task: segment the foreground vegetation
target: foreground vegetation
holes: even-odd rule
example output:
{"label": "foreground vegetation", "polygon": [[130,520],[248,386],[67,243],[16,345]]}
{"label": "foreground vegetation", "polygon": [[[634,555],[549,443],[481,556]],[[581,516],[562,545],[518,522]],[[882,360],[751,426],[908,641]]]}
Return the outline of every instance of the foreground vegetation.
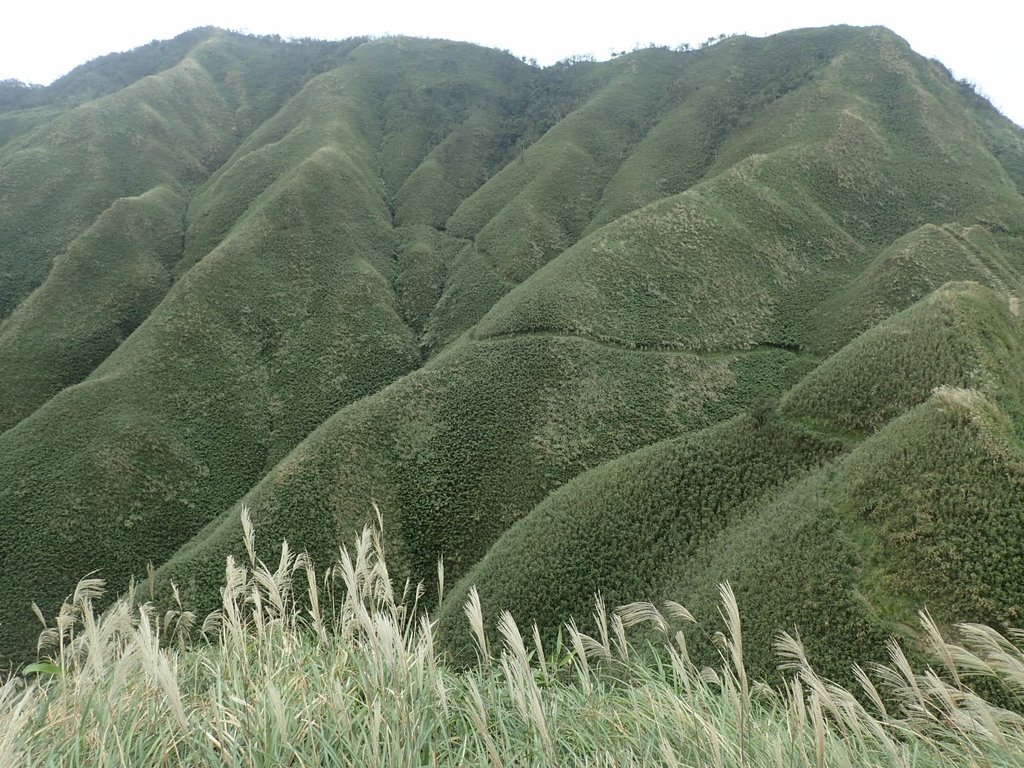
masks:
{"label": "foreground vegetation", "polygon": [[[39,638],[52,660],[32,665],[0,688],[0,764],[5,766],[314,765],[448,765],[967,766],[1012,766],[1024,759],[1024,632],[1003,636],[982,625],[959,625],[947,641],[926,612],[921,614],[921,636],[935,666],[914,670],[898,643],[888,643],[889,664],[855,669],[860,688],[851,692],[815,674],[798,636],[780,633],[775,646],[787,681],[777,690],[747,677],[740,612],[730,586],[720,586],[722,630],[712,634],[720,656],[716,666],[700,668],[691,661],[679,623],[696,625],[692,615],[678,603],[634,603],[609,612],[598,597],[594,618],[599,630],[588,636],[569,623],[557,644],[543,646],[537,627],[521,629],[507,612],[500,616],[500,644],[489,644],[476,592],[471,592],[464,611],[478,651],[475,664],[454,669],[436,648],[435,625],[419,604],[422,588],[395,592],[379,530],[368,527],[333,569],[318,575],[308,557],[283,546],[277,567],[267,566],[256,554],[248,512],[243,517],[249,564],[228,560],[220,608],[200,623],[190,612],[173,610],[160,617],[130,596],[100,615],[94,607],[103,583],[85,578]],[[975,681],[1009,707],[998,706],[978,692]],[[660,636],[657,644],[630,642],[639,629],[641,637]],[[443,594],[444,566],[438,566],[439,591]]]}

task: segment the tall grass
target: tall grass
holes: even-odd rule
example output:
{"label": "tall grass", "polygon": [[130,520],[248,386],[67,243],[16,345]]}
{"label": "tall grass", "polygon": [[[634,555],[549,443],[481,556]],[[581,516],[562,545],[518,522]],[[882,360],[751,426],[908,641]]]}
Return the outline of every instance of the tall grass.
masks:
{"label": "tall grass", "polygon": [[[448,665],[436,646],[435,624],[419,602],[419,588],[397,589],[387,567],[380,528],[369,528],[322,574],[285,543],[276,566],[257,558],[248,513],[243,518],[248,562],[227,561],[220,608],[202,621],[179,607],[160,617],[132,593],[101,614],[93,608],[103,582],[85,578],[39,639],[50,661],[33,665],[0,687],[0,766],[318,765],[440,765],[891,766],[1019,765],[1024,756],[1024,717],[987,700],[970,682],[981,679],[1018,710],[1024,708],[1024,632],[999,633],[977,625],[958,626],[952,641],[922,612],[922,634],[936,667],[915,671],[897,643],[889,646],[890,664],[855,670],[862,690],[849,691],[815,674],[798,637],[782,634],[777,642],[781,661],[792,672],[783,691],[749,680],[743,663],[742,616],[729,585],[720,587],[724,630],[715,634],[722,660],[715,668],[698,668],[687,653],[685,635],[672,627],[694,618],[679,604],[634,603],[609,612],[598,597],[591,636],[568,623],[564,642],[545,649],[536,626],[524,633],[510,613],[501,614],[497,642],[488,644],[475,590],[464,608],[477,639],[478,660],[463,670]],[[639,624],[663,638],[656,652],[632,639]]]}

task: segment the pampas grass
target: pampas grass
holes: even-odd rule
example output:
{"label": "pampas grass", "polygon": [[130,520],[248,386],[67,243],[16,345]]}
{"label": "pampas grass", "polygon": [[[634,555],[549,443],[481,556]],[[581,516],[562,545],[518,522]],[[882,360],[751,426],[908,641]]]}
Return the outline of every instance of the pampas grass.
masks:
{"label": "pampas grass", "polygon": [[[899,644],[889,644],[890,663],[854,670],[862,690],[851,692],[817,675],[798,635],[780,633],[776,648],[788,682],[778,691],[749,678],[743,660],[741,608],[728,584],[721,586],[723,630],[714,634],[722,657],[717,667],[699,668],[690,659],[682,626],[697,622],[681,604],[634,603],[610,611],[598,596],[590,636],[569,620],[564,647],[545,649],[536,625],[524,633],[510,612],[500,614],[496,639],[488,639],[478,593],[471,589],[465,609],[478,652],[476,664],[460,670],[450,665],[438,649],[435,624],[419,602],[422,590],[396,587],[388,571],[380,528],[367,528],[323,575],[285,543],[273,567],[259,559],[249,512],[242,510],[247,563],[227,558],[219,610],[197,623],[181,604],[161,617],[132,591],[101,614],[94,609],[104,585],[95,578],[84,579],[40,636],[40,650],[48,659],[0,686],[0,766],[97,766],[471,765],[860,766],[1014,766],[1024,761],[1024,633],[971,625],[956,626],[950,640],[926,612],[921,614],[922,637],[936,667],[916,670]],[[970,685],[978,679],[1004,694],[999,706]],[[646,642],[634,644],[639,627]],[[661,639],[651,654],[650,637]]]}

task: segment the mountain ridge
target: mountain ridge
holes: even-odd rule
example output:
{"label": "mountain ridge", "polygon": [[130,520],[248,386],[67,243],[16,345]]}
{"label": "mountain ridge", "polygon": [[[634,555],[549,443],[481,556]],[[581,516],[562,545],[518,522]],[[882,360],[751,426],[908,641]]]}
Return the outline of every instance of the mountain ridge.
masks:
{"label": "mountain ridge", "polygon": [[[81,574],[100,568],[117,586],[154,563],[160,585],[175,581],[199,607],[215,598],[225,555],[240,548],[238,509],[248,503],[264,543],[287,539],[324,560],[380,506],[398,572],[428,580],[442,554],[454,579],[475,573],[523,521],[640,450],[721,432],[752,440],[775,428],[801,472],[921,409],[932,390],[937,413],[975,386],[942,345],[970,337],[977,322],[1006,337],[1005,352],[975,356],[979,375],[1012,390],[998,355],[1018,355],[1019,325],[1008,308],[1022,294],[1024,215],[1018,169],[1024,168],[1024,132],[970,96],[942,69],[883,28],[842,27],[727,40],[697,51],[642,50],[603,63],[583,61],[538,70],[508,54],[457,43],[402,38],[295,44],[216,33],[171,41],[173,63],[95,99],[0,112],[0,299],[0,565],[0,657],[20,658],[32,642],[30,602],[54,603]],[[890,557],[879,543],[862,552],[842,544],[846,529],[825,514],[767,502],[741,519],[778,521],[854,563]],[[902,368],[921,354],[938,368],[925,389],[896,386],[868,413],[888,368],[866,378],[881,339],[910,339],[889,365]],[[664,588],[698,582],[693,566],[714,550],[729,564],[750,540],[727,523],[698,550],[643,578]],[[851,600],[850,578],[823,572],[821,584],[872,639],[890,624]],[[964,325],[898,320],[908,308],[957,307],[988,306]],[[744,601],[766,626],[796,618],[761,596]],[[700,488],[668,510],[681,519],[699,510]],[[611,563],[628,542],[611,537],[594,561]],[[750,493],[771,495],[772,475],[752,471]],[[963,600],[956,605],[998,622],[1010,616]],[[671,492],[665,472],[655,475],[648,498]],[[837,644],[831,670],[861,646]],[[863,510],[847,516],[859,526],[879,525]],[[580,582],[572,596],[579,607],[593,592]],[[1012,584],[1001,584],[1000,606],[1015,598]],[[1013,399],[1001,419],[1021,425]]]}

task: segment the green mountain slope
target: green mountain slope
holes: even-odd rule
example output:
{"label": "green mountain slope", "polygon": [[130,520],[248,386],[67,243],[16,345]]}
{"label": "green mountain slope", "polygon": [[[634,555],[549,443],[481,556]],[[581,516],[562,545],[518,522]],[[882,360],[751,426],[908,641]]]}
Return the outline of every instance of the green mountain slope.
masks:
{"label": "green mountain slope", "polygon": [[[749,641],[746,655],[767,675],[776,662],[771,646],[777,629],[798,627],[831,676],[848,676],[852,661],[868,658],[880,639],[913,623],[915,606],[927,604],[944,620],[1016,622],[1023,593],[1017,570],[1024,475],[1018,432],[1009,415],[1020,408],[1021,326],[1002,297],[975,284],[954,284],[863,334],[808,374],[786,394],[778,411],[764,411],[640,450],[579,476],[559,489],[510,529],[457,586],[441,624],[464,632],[460,594],[477,585],[485,611],[508,608],[523,621],[554,628],[564,615],[589,616],[595,591],[612,605],[639,599],[680,601],[698,613],[717,611],[718,583],[726,580],[751,603],[743,618]],[[860,431],[884,424],[876,433]],[[470,638],[454,637],[454,647]]]}
{"label": "green mountain slope", "polygon": [[[710,607],[718,579],[734,582],[764,655],[774,628],[799,624],[816,632],[809,644],[833,671],[904,621],[909,606],[926,599],[940,616],[1011,620],[1017,579],[978,568],[911,584],[914,568],[948,569],[954,542],[972,559],[1003,540],[971,533],[970,515],[990,515],[1002,537],[1015,530],[1020,412],[1016,378],[1024,253],[1024,133],[887,30],[843,27],[723,41],[698,51],[643,50],[611,60],[533,68],[509,55],[456,42],[398,39],[290,43],[199,29],[170,43],[91,63],[61,84],[0,100],[0,482],[0,660],[23,658],[36,634],[29,604],[55,605],[80,575],[97,569],[117,589],[155,564],[159,592],[173,580],[198,610],[215,600],[225,555],[240,548],[238,511],[246,503],[267,546],[285,538],[324,562],[379,506],[398,573],[428,579],[442,555],[451,578],[478,582],[492,617],[505,605],[548,623],[587,613],[595,589],[616,601],[668,595]],[[1005,575],[1018,553],[1006,546],[992,556]]]}
{"label": "green mountain slope", "polygon": [[[5,363],[0,369],[0,428],[10,427],[64,387],[79,382],[145,318],[170,287],[170,275],[114,276],[124,261],[139,257],[138,250],[157,250],[164,269],[171,272],[186,253],[185,222],[189,196],[221,165],[248,130],[267,119],[300,84],[306,69],[294,70],[296,56],[282,56],[273,79],[261,79],[267,68],[262,41],[215,33],[201,39],[173,66],[137,80],[108,95],[72,107],[0,151],[0,342]],[[122,219],[132,205],[145,209],[167,193],[178,197],[160,223]],[[75,276],[81,283],[55,288],[52,281],[67,280],[68,263],[87,261],[100,274]],[[75,328],[74,336],[54,332],[51,327],[56,307]],[[66,86],[60,80],[47,90],[56,99]],[[125,242],[123,228],[139,229]],[[85,310],[68,309],[71,301]],[[151,243],[134,242],[142,238],[153,238]],[[76,83],[74,72],[64,79]]]}
{"label": "green mountain slope", "polygon": [[[662,438],[706,426],[736,413],[757,394],[778,392],[810,366],[793,353],[771,350],[710,357],[620,349],[573,338],[535,336],[507,342],[475,342],[458,346],[374,396],[342,409],[304,441],[241,501],[254,510],[253,521],[263,539],[284,538],[326,560],[332,556],[337,540],[321,532],[361,527],[373,513],[370,500],[386,511],[386,524],[396,566],[417,577],[430,572],[442,555],[450,574],[461,574],[483,555],[504,530],[568,478],[611,457]],[[240,531],[237,506],[175,556],[162,570],[164,576],[199,594],[208,593],[221,574],[224,555],[237,549]]]}

